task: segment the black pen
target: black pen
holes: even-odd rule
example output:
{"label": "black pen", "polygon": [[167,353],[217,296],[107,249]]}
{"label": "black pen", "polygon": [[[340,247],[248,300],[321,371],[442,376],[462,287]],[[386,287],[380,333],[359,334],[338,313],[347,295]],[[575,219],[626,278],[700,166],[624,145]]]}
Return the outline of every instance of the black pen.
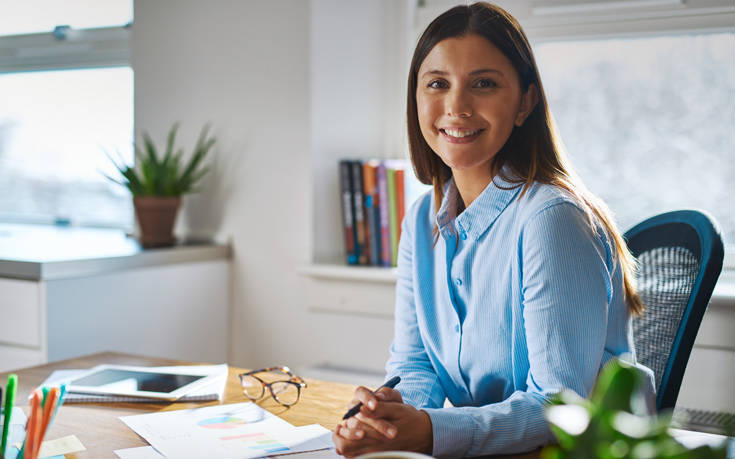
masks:
{"label": "black pen", "polygon": [[[399,376],[395,376],[389,380],[373,392],[373,394],[377,393],[380,389],[386,387],[390,388],[394,388],[401,380]],[[362,402],[360,402],[352,408],[343,416],[343,421],[357,414],[360,410],[362,406]]]}

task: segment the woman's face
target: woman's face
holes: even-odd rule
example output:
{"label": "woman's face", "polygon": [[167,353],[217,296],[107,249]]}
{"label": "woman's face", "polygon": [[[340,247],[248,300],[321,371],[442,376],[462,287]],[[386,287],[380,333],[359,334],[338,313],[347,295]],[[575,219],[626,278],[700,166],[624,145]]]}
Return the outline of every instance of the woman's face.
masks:
{"label": "woman's face", "polygon": [[509,59],[488,40],[477,34],[442,40],[431,50],[419,68],[416,92],[417,107],[420,129],[427,143],[453,172],[464,171],[483,172],[484,176],[490,173],[490,161],[506,142],[515,126],[520,126],[531,111],[535,102],[535,87],[523,94],[520,87],[518,75]]}

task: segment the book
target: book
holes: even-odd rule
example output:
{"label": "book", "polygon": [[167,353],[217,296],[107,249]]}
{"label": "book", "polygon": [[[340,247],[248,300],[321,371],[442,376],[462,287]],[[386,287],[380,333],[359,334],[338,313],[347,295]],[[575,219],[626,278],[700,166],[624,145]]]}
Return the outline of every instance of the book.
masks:
{"label": "book", "polygon": [[388,267],[392,265],[390,243],[389,201],[388,196],[387,173],[385,162],[381,161],[377,169],[378,187],[378,196],[380,214],[380,218],[379,222],[380,226],[381,245],[380,260],[382,266]]}
{"label": "book", "polygon": [[363,192],[365,197],[366,235],[366,249],[370,265],[375,266],[380,266],[380,227],[379,223],[380,219],[379,208],[377,178],[378,161],[365,161],[363,164]]}
{"label": "book", "polygon": [[355,243],[355,254],[357,258],[357,263],[361,265],[368,265],[368,259],[365,249],[366,243],[366,228],[365,215],[363,207],[364,200],[363,195],[363,170],[361,161],[356,160],[351,162],[352,172],[352,185],[351,190],[354,209],[353,213],[354,217]]}
{"label": "book", "polygon": [[340,182],[340,192],[342,208],[344,236],[345,240],[346,260],[348,264],[357,264],[358,260],[355,249],[356,243],[356,236],[354,224],[354,208],[352,192],[352,169],[350,160],[342,160],[339,162]]}
{"label": "book", "polygon": [[386,169],[387,184],[388,200],[389,222],[390,254],[390,266],[397,266],[397,247],[398,243],[397,222],[397,202],[395,180],[395,169],[388,167]]}
{"label": "book", "polygon": [[[396,197],[397,219],[397,239],[399,243],[400,241],[402,226],[402,222],[405,215],[405,194],[404,177],[405,173],[404,169],[396,169],[395,176]],[[396,248],[396,260],[397,258],[397,246]]]}

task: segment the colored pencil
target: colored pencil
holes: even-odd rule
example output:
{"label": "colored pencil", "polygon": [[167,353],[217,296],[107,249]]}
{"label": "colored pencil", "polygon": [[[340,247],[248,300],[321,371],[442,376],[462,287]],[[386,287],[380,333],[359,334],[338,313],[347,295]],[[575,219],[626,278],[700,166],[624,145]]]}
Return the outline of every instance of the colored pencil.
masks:
{"label": "colored pencil", "polygon": [[9,374],[6,389],[6,396],[4,414],[4,421],[2,431],[2,437],[0,445],[0,453],[4,459],[6,449],[12,411],[15,399],[17,384],[17,375],[13,374]]}

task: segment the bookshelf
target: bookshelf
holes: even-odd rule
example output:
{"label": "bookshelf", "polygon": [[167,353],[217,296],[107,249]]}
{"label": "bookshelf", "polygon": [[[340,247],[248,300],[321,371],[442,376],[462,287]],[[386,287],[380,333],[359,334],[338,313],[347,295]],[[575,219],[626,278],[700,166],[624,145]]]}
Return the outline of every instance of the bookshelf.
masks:
{"label": "bookshelf", "polygon": [[397,276],[397,268],[392,268],[369,266],[351,266],[341,263],[335,261],[330,263],[321,263],[315,262],[298,268],[298,272],[303,275],[316,279],[344,281],[371,282],[393,286],[396,282]]}

